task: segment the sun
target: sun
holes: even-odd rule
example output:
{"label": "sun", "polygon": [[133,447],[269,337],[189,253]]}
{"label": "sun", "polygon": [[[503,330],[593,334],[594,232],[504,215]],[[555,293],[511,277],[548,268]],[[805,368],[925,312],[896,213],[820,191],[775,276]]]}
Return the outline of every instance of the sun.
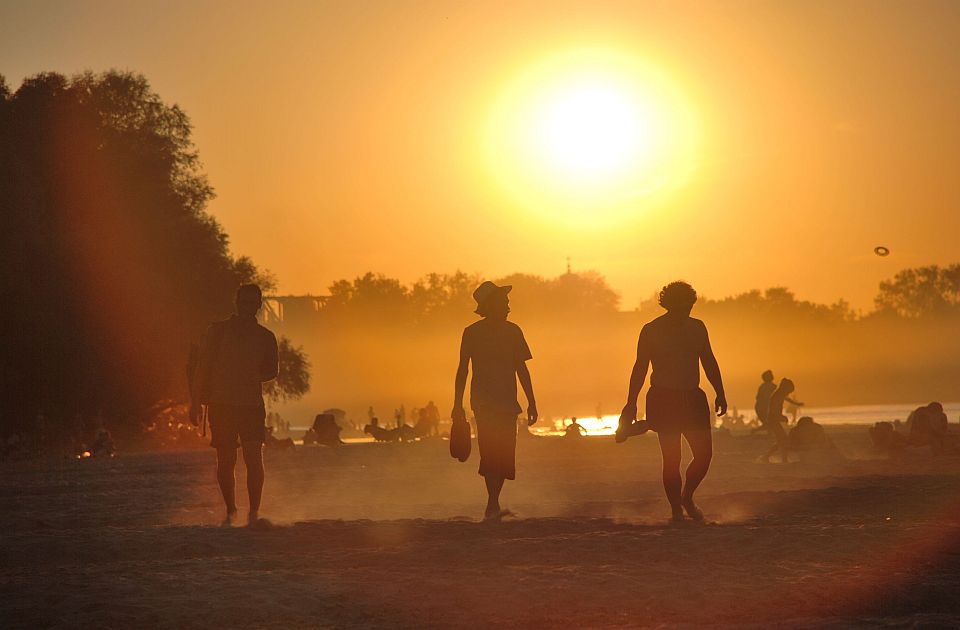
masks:
{"label": "sun", "polygon": [[692,111],[683,94],[665,72],[640,57],[603,49],[581,49],[543,59],[518,73],[515,79],[504,87],[494,106],[484,136],[486,160],[496,180],[514,202],[556,218],[568,219],[579,224],[604,224],[630,216],[644,204],[686,183],[695,162],[696,126]]}
{"label": "sun", "polygon": [[608,81],[587,79],[561,86],[557,91],[546,94],[536,108],[534,139],[542,159],[557,171],[558,175],[587,179],[601,178],[623,170],[642,155],[651,139],[649,114],[638,101],[621,86]]}

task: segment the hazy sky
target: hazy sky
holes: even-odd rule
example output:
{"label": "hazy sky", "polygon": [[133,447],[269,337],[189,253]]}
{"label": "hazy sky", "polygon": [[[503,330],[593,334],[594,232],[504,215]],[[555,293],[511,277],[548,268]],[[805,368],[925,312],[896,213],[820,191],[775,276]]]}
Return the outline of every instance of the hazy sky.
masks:
{"label": "hazy sky", "polygon": [[[594,269],[606,275],[630,308],[664,282],[680,276],[715,298],[752,288],[786,284],[808,300],[833,301],[842,296],[867,308],[880,280],[909,265],[957,262],[960,226],[960,2],[517,2],[126,2],[0,2],[0,69],[13,89],[33,72],[127,69],[143,73],[166,101],[179,104],[191,117],[203,165],[218,195],[210,208],[229,233],[235,253],[248,254],[279,277],[281,292],[323,292],[332,280],[374,270],[410,281],[428,272],[461,269],[493,277],[517,271],[556,276],[570,255],[574,269]],[[689,171],[662,190],[619,201],[614,212],[587,199],[574,208],[555,209],[567,181],[540,182],[520,197],[502,184],[524,166],[515,154],[494,165],[487,140],[496,103],[535,66],[573,51],[600,48],[629,58],[663,76],[687,106],[696,133],[688,151]],[[872,255],[876,244],[891,248],[887,259]]]}

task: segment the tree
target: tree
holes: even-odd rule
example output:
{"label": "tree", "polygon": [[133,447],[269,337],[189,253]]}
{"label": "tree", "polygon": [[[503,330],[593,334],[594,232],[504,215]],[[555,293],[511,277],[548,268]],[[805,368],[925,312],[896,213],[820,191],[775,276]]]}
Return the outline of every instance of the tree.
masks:
{"label": "tree", "polygon": [[279,370],[277,378],[264,386],[264,394],[271,403],[285,402],[299,399],[310,390],[310,363],[302,347],[294,347],[286,337],[282,336],[278,340]]}
{"label": "tree", "polygon": [[134,428],[157,400],[184,397],[183,368],[190,340],[196,340],[209,323],[230,311],[235,289],[240,282],[269,280],[247,258],[235,259],[229,252],[228,237],[205,209],[214,192],[201,171],[186,113],[163,102],[141,75],[113,71],[102,74],[87,73],[70,78],[50,72],[29,77],[12,95],[0,79],[0,209],[5,223],[0,238],[5,263],[0,270],[0,294],[7,306],[2,359],[5,401],[0,436],[34,419],[42,411],[52,425],[63,424],[76,415],[102,415],[114,429]]}
{"label": "tree", "polygon": [[893,279],[881,282],[875,304],[878,311],[895,313],[904,317],[918,317],[940,315],[957,312],[960,308],[960,264],[953,264],[944,268],[935,265],[903,270],[896,274]]}

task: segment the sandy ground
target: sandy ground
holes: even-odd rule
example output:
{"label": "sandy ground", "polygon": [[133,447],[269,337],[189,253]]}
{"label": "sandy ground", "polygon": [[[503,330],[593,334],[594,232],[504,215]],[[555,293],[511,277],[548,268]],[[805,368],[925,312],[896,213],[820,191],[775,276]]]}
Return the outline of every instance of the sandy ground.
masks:
{"label": "sandy ground", "polygon": [[4,464],[0,481],[0,626],[10,627],[490,627],[935,627],[960,625],[960,458],[916,452],[899,462],[870,458],[865,427],[830,428],[830,433],[850,459],[838,464],[760,464],[753,461],[767,441],[760,436],[718,439],[714,464],[699,499],[711,523],[670,525],[659,482],[659,458],[654,437],[635,438],[623,446],[597,437],[570,444],[558,438],[535,438],[521,442],[517,480],[506,487],[503,501],[519,516],[501,524],[478,523],[483,501],[482,481],[476,474],[476,453],[465,465],[448,458],[446,442],[302,448],[293,453],[269,452],[264,513],[278,525],[270,531],[217,528],[221,510],[210,451],[126,455],[114,460]]}

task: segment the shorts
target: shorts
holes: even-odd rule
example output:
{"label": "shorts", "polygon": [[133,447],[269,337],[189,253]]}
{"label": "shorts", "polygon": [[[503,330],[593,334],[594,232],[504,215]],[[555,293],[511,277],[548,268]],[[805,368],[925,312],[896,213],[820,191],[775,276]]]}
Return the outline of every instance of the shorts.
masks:
{"label": "shorts", "polygon": [[517,413],[512,413],[475,411],[477,430],[477,440],[480,459],[478,474],[485,477],[489,476],[512,480],[515,480],[515,461],[517,434]]}
{"label": "shorts", "polygon": [[712,425],[711,412],[705,393],[699,388],[691,390],[676,390],[653,387],[648,391],[646,399],[646,419],[651,430],[664,434],[686,433],[692,431],[709,431]]}
{"label": "shorts", "polygon": [[211,434],[211,446],[217,448],[238,448],[243,444],[254,443],[263,444],[265,440],[265,410],[263,406],[216,404],[209,404],[208,412]]}

